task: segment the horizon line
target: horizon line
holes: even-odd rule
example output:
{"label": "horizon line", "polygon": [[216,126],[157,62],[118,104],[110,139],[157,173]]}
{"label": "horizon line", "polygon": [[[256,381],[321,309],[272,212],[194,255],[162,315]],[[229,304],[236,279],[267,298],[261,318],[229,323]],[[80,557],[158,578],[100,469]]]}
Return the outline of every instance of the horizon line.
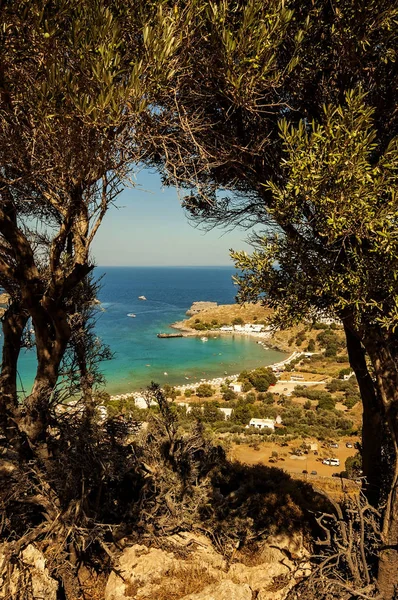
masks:
{"label": "horizon line", "polygon": [[227,264],[215,265],[118,265],[112,264],[114,265],[101,265],[99,264],[94,267],[109,268],[236,268],[232,265]]}

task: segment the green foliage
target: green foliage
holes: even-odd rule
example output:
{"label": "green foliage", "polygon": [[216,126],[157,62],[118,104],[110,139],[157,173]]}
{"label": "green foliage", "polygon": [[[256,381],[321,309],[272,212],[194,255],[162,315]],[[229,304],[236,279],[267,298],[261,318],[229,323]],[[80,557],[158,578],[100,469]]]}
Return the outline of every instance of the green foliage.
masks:
{"label": "green foliage", "polygon": [[234,400],[237,398],[238,394],[231,389],[227,388],[222,391],[222,397],[225,401],[229,401]]}
{"label": "green foliage", "polygon": [[343,379],[345,375],[348,375],[352,373],[352,368],[348,367],[347,368],[341,369],[339,373],[339,379]]}
{"label": "green foliage", "polygon": [[213,396],[214,392],[214,389],[210,386],[212,385],[204,383],[199,385],[196,389],[196,395],[201,398],[204,397],[209,397]]}
{"label": "green foliage", "polygon": [[262,402],[266,405],[273,405],[274,403],[274,397],[272,393],[268,392],[266,393],[260,393],[257,395],[257,399]]}
{"label": "green foliage", "polygon": [[354,456],[348,457],[345,462],[345,468],[348,478],[352,479],[356,479],[361,475],[362,463],[361,455],[358,451]]}
{"label": "green foliage", "polygon": [[244,379],[242,382],[242,392],[246,393],[247,392],[251,390],[253,386],[249,379]]}
{"label": "green foliage", "polygon": [[295,341],[297,346],[301,346],[306,337],[306,333],[304,329],[297,334]]}
{"label": "green foliage", "polygon": [[308,343],[307,350],[309,352],[314,352],[315,350],[315,341],[311,338]]}
{"label": "green foliage", "polygon": [[223,421],[224,419],[223,413],[221,412],[216,404],[212,402],[206,402],[203,407],[202,418],[204,422],[213,423],[217,421]]}
{"label": "green foliage", "polygon": [[199,331],[203,331],[207,330],[207,327],[203,322],[199,321],[200,322],[196,322],[192,325],[192,329]]}
{"label": "green foliage", "polygon": [[190,398],[192,396],[193,392],[193,390],[189,388],[186,388],[184,392],[185,397]]}
{"label": "green foliage", "polygon": [[243,325],[245,324],[244,320],[240,317],[234,317],[232,321],[232,325]]}

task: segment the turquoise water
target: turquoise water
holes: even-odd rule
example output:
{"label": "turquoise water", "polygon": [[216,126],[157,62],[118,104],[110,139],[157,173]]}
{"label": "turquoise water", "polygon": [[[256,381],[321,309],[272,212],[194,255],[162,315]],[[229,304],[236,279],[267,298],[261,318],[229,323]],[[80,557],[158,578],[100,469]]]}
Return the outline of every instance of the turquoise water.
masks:
{"label": "turquoise water", "polygon": [[[181,384],[239,372],[244,369],[268,365],[283,359],[287,355],[273,350],[265,350],[252,338],[236,335],[210,336],[207,342],[201,341],[199,337],[164,339],[155,337],[158,332],[175,332],[168,325],[185,317],[185,313],[192,303],[199,300],[216,301],[221,304],[233,303],[236,290],[231,279],[233,272],[229,267],[187,267],[175,268],[113,267],[96,269],[96,274],[103,277],[99,298],[103,310],[97,310],[97,333],[114,353],[114,359],[103,363],[102,368],[107,380],[107,390],[111,393],[121,393],[146,387],[152,380],[160,383]],[[34,351],[24,352],[20,362],[20,377],[26,390],[33,380],[35,365]],[[137,298],[143,294],[148,300],[142,301]],[[127,317],[128,313],[136,314],[135,318]]]}

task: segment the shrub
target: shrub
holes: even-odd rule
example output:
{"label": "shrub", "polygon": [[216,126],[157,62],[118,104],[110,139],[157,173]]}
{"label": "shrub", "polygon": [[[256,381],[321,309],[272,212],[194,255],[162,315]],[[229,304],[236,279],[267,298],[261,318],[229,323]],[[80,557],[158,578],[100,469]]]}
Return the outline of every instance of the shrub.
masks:
{"label": "shrub", "polygon": [[192,328],[198,331],[202,331],[207,329],[207,328],[204,323],[200,322],[193,324]]}
{"label": "shrub", "polygon": [[244,325],[245,322],[244,321],[241,317],[235,317],[232,321],[232,325]]}
{"label": "shrub", "polygon": [[301,345],[305,339],[306,336],[305,331],[306,330],[303,330],[299,332],[296,337],[296,344],[297,346],[301,346]]}
{"label": "shrub", "polygon": [[254,392],[250,392],[246,394],[245,401],[248,403],[253,403],[257,400],[256,395]]}
{"label": "shrub", "polygon": [[189,398],[191,397],[193,393],[192,389],[188,388],[187,388],[184,393],[185,397]]}
{"label": "shrub", "polygon": [[347,354],[343,354],[345,355],[338,356],[336,359],[336,362],[339,363],[345,363],[349,362],[349,359]]}
{"label": "shrub", "polygon": [[355,479],[359,477],[361,473],[362,465],[362,460],[359,452],[352,456],[347,458],[345,462],[345,469],[347,473],[348,478]]}
{"label": "shrub", "polygon": [[203,411],[203,421],[210,423],[215,423],[215,422],[223,420],[223,414],[215,404],[211,402],[208,402],[204,404]]}
{"label": "shrub", "polygon": [[257,399],[263,402],[264,404],[269,405],[275,404],[274,403],[274,398],[271,392],[263,393],[262,392],[257,395]]}
{"label": "shrub", "polygon": [[229,401],[234,400],[237,398],[237,393],[232,390],[233,389],[227,388],[222,391],[222,396],[225,401]]}
{"label": "shrub", "polygon": [[350,395],[347,395],[343,402],[345,406],[349,409],[353,408],[361,399],[359,394],[354,394]]}
{"label": "shrub", "polygon": [[247,392],[251,390],[253,386],[252,385],[248,379],[247,379],[242,382],[242,392],[246,393]]}
{"label": "shrub", "polygon": [[341,369],[338,376],[340,378],[338,379],[343,379],[344,375],[349,375],[352,371],[353,370],[349,367],[346,368],[342,369]]}
{"label": "shrub", "polygon": [[308,343],[307,350],[309,352],[314,352],[315,350],[315,343],[314,339],[310,339]]}
{"label": "shrub", "polygon": [[324,323],[319,322],[315,322],[313,325],[313,328],[317,330],[325,330],[329,329],[329,326]]}
{"label": "shrub", "polygon": [[199,397],[211,397],[214,393],[214,391],[210,384],[208,384],[204,383],[199,385],[196,390],[196,395]]}

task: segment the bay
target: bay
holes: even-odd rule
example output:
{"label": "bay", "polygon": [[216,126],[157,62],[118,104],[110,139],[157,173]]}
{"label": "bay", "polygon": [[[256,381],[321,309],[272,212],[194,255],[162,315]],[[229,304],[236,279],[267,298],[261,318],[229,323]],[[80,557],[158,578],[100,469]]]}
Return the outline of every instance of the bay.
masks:
{"label": "bay", "polygon": [[[163,339],[157,338],[158,332],[173,332],[169,324],[185,318],[185,313],[194,301],[204,300],[227,304],[234,302],[236,289],[232,282],[233,270],[229,267],[97,267],[94,274],[101,279],[101,288],[98,296],[101,304],[98,309],[96,331],[99,337],[110,347],[114,354],[113,360],[102,363],[101,368],[107,380],[106,390],[113,394],[123,393],[144,388],[152,381],[159,383],[182,384],[237,373],[246,368],[268,365],[283,359],[286,355],[274,350],[266,350],[256,343],[256,339],[238,335],[208,335],[208,341],[204,342],[198,337]],[[22,352],[19,371],[24,390],[28,390],[33,380],[35,368],[35,356],[33,350]],[[148,300],[140,300],[138,296],[145,296]],[[131,313],[137,315],[133,318],[126,316]]]}

